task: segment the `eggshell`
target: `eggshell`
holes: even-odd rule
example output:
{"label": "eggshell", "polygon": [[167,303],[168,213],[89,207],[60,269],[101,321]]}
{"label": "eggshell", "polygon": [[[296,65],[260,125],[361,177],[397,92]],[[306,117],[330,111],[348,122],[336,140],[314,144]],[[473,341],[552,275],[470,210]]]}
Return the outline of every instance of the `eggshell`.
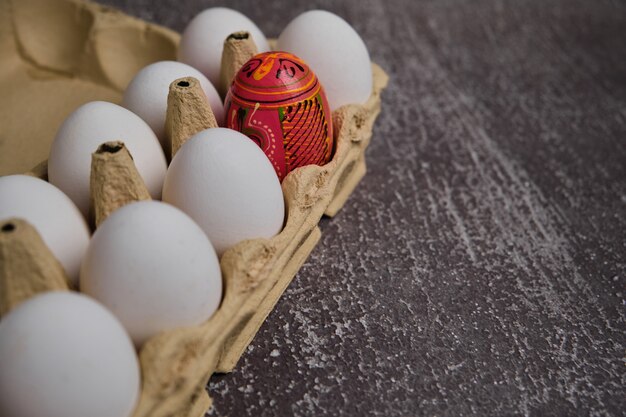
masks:
{"label": "eggshell", "polygon": [[325,89],[331,109],[335,110],[343,105],[355,103],[363,103],[371,96],[373,85],[371,65],[369,54],[363,41],[355,30],[342,18],[327,11],[313,10],[301,14],[294,19],[284,28],[277,41],[277,49],[290,52],[298,56],[308,63],[318,77]]}
{"label": "eggshell", "polygon": [[256,55],[244,64],[236,76],[227,96],[225,106],[228,116],[226,123],[227,127],[241,132],[256,142],[268,157],[281,181],[292,170],[298,167],[313,164],[323,165],[330,160],[334,144],[332,128],[332,115],[323,89],[316,76],[304,61],[292,54],[284,52],[268,52]]}
{"label": "eggshell", "polygon": [[207,320],[219,306],[222,294],[222,283],[219,262],[210,241],[199,226],[187,215],[171,205],[154,201],[144,201],[130,204],[118,209],[103,222],[94,234],[83,262],[80,282],[82,291],[103,303],[119,318],[138,347],[156,333],[182,326],[197,325]]}
{"label": "eggshell", "polygon": [[184,144],[173,159],[168,170],[164,184],[163,199],[183,210],[199,224],[210,239],[219,255],[242,240],[257,238],[270,238],[280,232],[284,218],[284,203],[280,183],[271,164],[261,149],[251,140],[242,134],[231,129],[217,128],[203,131],[195,135]]}
{"label": "eggshell", "polygon": [[97,302],[83,295],[67,292],[48,292],[30,299],[19,305],[0,321],[0,415],[18,417],[44,416],[49,417],[130,417],[139,395],[140,383],[139,364],[130,339],[117,319]]}
{"label": "eggshell", "polygon": [[156,134],[164,148],[169,150],[169,145],[166,140],[165,127],[169,86],[176,79],[189,76],[198,79],[218,123],[223,125],[224,110],[222,100],[212,83],[201,73],[191,66],[176,61],[160,61],[147,66],[137,73],[130,83],[125,91],[123,99],[123,106],[140,116]]}
{"label": "eggshell", "polygon": [[105,141],[120,140],[124,142],[132,156],[139,173],[146,184],[152,198],[160,199],[162,185],[167,166],[163,151],[157,138],[150,128],[141,118],[125,108],[109,102],[95,101],[81,106],[68,117],[61,126],[52,144],[48,164],[49,181],[67,194],[86,218],[89,208],[89,195],[91,160],[91,154]]}
{"label": "eggshell", "polygon": [[222,7],[214,7],[203,11],[193,18],[183,32],[178,51],[178,60],[193,66],[205,75],[215,85],[219,85],[223,44],[228,35],[238,31],[247,31],[251,34],[259,52],[269,51],[269,45],[265,36],[254,22],[238,11]]}
{"label": "eggshell", "polygon": [[89,243],[90,233],[87,225],[81,213],[72,201],[56,187],[49,183],[40,179],[24,175],[8,175],[0,178],[0,220],[15,217],[21,218],[29,222],[35,228],[54,255],[61,264],[73,285],[77,285],[81,261]]}

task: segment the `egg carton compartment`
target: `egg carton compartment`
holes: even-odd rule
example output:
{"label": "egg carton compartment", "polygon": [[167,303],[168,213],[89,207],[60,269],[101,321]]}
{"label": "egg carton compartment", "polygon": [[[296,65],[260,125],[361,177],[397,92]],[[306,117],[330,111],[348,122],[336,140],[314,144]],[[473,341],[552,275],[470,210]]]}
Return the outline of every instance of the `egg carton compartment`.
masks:
{"label": "egg carton compartment", "polygon": [[[142,392],[134,417],[201,416],[211,404],[204,386],[214,372],[230,372],[320,238],[319,220],[325,214],[331,217],[337,213],[365,173],[366,168],[364,154],[371,138],[373,125],[381,107],[380,95],[389,80],[379,65],[372,64],[374,83],[373,94],[365,104],[344,106],[332,113],[336,145],[332,160],[324,166],[306,166],[289,173],[282,183],[287,212],[284,229],[272,239],[256,239],[243,242],[225,252],[221,259],[224,288],[224,296],[219,310],[201,326],[180,328],[159,334],[148,341],[139,352],[142,374]],[[171,30],[147,23],[106,7],[78,0],[0,0],[0,55],[4,57],[0,70],[0,85],[5,93],[0,98],[0,123],[3,127],[0,138],[0,175],[25,171],[46,157],[55,132],[66,116],[81,104],[95,100],[103,100],[119,103],[125,86],[142,67],[158,60],[175,60],[179,35]],[[44,162],[29,173],[46,179],[46,166]]]}
{"label": "egg carton compartment", "polygon": [[77,0],[0,0],[0,87],[2,91],[0,104],[0,175],[25,172],[47,157],[56,132],[65,118],[79,106],[90,101],[99,100],[121,103],[123,91],[134,75],[145,66],[158,60],[175,60],[179,36],[176,32],[133,18],[118,11],[93,3],[87,3]]}

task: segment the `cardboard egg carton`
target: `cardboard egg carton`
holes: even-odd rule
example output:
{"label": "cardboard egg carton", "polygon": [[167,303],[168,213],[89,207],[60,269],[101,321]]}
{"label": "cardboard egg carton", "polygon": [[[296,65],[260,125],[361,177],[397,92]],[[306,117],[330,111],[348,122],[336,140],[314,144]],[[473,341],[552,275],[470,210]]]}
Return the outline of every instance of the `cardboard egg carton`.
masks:
{"label": "cardboard egg carton", "polygon": [[[380,94],[387,84],[388,77],[378,65],[372,64],[374,79],[373,94],[365,104],[344,106],[332,113],[336,144],[333,160],[324,166],[308,166],[297,169],[287,175],[282,184],[286,207],[285,227],[275,238],[244,241],[225,252],[221,259],[225,295],[219,310],[204,324],[161,333],[144,344],[139,353],[142,372],[142,393],[133,417],[201,416],[211,404],[204,386],[214,372],[230,372],[321,236],[318,224],[322,215],[335,216],[366,171],[364,152],[371,138],[373,125],[381,106]],[[82,103],[97,99],[119,102],[123,89],[138,70],[149,63],[160,60],[174,60],[179,34],[99,5],[78,0],[0,0],[0,55],[9,58],[0,67],[0,86],[6,93],[1,98],[0,124],[4,130],[0,139],[0,174],[24,171],[46,157],[56,130],[65,117]],[[29,173],[45,179],[47,166],[43,163]],[[54,94],[65,96],[61,103],[54,104]],[[21,101],[25,90],[30,96]],[[67,29],[57,33],[60,25]],[[33,119],[41,122],[33,127]]]}

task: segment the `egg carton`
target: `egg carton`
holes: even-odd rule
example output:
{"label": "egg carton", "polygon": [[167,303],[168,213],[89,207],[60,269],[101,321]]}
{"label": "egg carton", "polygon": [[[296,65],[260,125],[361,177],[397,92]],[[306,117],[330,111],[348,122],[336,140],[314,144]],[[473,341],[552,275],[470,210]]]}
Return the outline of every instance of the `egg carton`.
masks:
{"label": "egg carton", "polygon": [[[200,326],[180,328],[162,333],[148,340],[139,351],[142,376],[142,392],[133,417],[200,416],[211,406],[205,386],[212,373],[230,372],[320,238],[319,221],[323,215],[334,216],[344,204],[366,171],[364,152],[371,139],[373,126],[381,107],[381,94],[389,78],[378,65],[372,63],[374,88],[372,95],[364,105],[350,105],[339,108],[332,114],[336,145],[332,160],[324,166],[313,165],[299,168],[288,174],[281,184],[287,208],[285,226],[278,235],[270,239],[258,239],[241,242],[224,253],[220,262],[223,276],[224,295],[220,308],[209,320]],[[142,66],[157,60],[174,59],[179,35],[167,29],[147,23],[102,6],[77,0],[58,0],[50,3],[40,0],[26,0],[42,10],[60,5],[60,9],[85,21],[83,54],[72,69],[74,75],[91,77],[94,82],[106,81],[107,85],[121,89]],[[117,39],[119,49],[126,44],[140,53],[143,41],[149,57],[124,68],[107,68],[98,57],[102,52],[98,34],[109,35],[122,32],[125,37]],[[46,179],[47,169],[44,162],[29,173]],[[159,43],[174,46],[167,57],[153,47]],[[9,0],[0,0],[0,11],[9,4]],[[62,62],[47,62],[53,66]]]}

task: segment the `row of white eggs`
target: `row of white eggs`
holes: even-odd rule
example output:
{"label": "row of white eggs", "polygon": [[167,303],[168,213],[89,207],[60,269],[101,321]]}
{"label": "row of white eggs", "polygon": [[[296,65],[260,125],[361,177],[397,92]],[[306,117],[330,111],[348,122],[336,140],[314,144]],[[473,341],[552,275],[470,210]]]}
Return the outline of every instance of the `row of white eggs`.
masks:
{"label": "row of white eggs", "polygon": [[[327,11],[313,10],[301,14],[294,19],[283,29],[276,42],[276,49],[292,53],[305,61],[317,76],[324,87],[330,107],[333,111],[343,105],[366,102],[372,91],[372,74],[369,53],[363,41],[355,30],[342,18]],[[221,59],[224,39],[238,27],[250,33],[260,52],[271,50],[264,34],[251,20],[238,12],[225,8],[211,8],[197,15],[184,30],[179,49],[178,61],[186,63],[202,72],[214,85],[218,85],[220,79]]]}
{"label": "row of white eggs", "polygon": [[[19,217],[31,223],[68,273],[71,283],[92,299],[77,293],[62,296],[49,292],[25,301],[0,320],[0,415],[11,410],[8,415],[92,416],[101,415],[92,410],[86,414],[84,406],[107,411],[101,416],[128,416],[135,402],[139,385],[134,383],[137,363],[129,337],[137,348],[154,335],[174,328],[201,324],[210,318],[219,306],[222,296],[222,280],[218,256],[231,246],[245,239],[275,236],[282,228],[285,209],[280,183],[268,159],[256,144],[238,132],[228,129],[216,128],[200,132],[183,145],[170,164],[163,188],[164,201],[147,201],[131,203],[113,212],[96,230],[92,237],[82,213],[66,194],[50,183],[27,175],[13,175],[0,178],[0,219]],[[39,402],[15,394],[34,384],[51,387],[53,394],[41,396]],[[90,333],[66,320],[72,310],[84,326],[90,326]],[[53,385],[61,375],[72,375],[67,385]],[[102,390],[102,377],[107,384],[130,390]],[[98,344],[81,340],[99,331]],[[43,326],[47,337],[54,338],[54,343],[42,343],[41,332]],[[35,317],[58,317],[53,324]],[[112,356],[110,346],[125,350]],[[109,316],[100,313],[101,305],[110,310]],[[95,374],[100,382],[91,386]],[[129,354],[135,363],[129,368]],[[234,155],[224,156],[225,149]],[[77,392],[82,399],[77,404]],[[59,316],[58,311],[69,314]]]}
{"label": "row of white eggs", "polygon": [[[284,204],[280,184],[264,152],[239,132],[221,128],[202,131],[185,143],[168,167],[163,149],[169,149],[164,132],[168,85],[175,79],[190,75],[198,79],[221,126],[224,106],[213,84],[218,84],[223,41],[231,32],[249,30],[260,52],[269,50],[268,41],[256,25],[242,14],[224,7],[204,10],[190,22],[181,39],[178,62],[169,61],[153,64],[140,71],[127,87],[122,106],[96,101],[82,106],[69,116],[57,133],[49,158],[49,182],[23,175],[0,177],[0,220],[12,217],[24,218],[35,227],[67,273],[72,285],[91,297],[76,293],[48,293],[24,302],[0,321],[0,412],[14,417],[35,415],[60,416],[126,417],[132,413],[140,388],[140,373],[134,349],[161,331],[205,322],[219,306],[223,290],[218,255],[244,239],[275,236],[284,224]],[[346,104],[364,102],[371,93],[372,83],[369,56],[361,39],[343,19],[325,11],[311,11],[298,16],[282,31],[276,48],[294,53],[309,63],[326,89],[331,110]],[[89,209],[89,183],[91,155],[101,142],[121,139],[126,145],[152,197],[164,200],[129,204],[113,213],[91,237],[86,221]],[[34,398],[24,393],[34,385],[45,387]]]}

